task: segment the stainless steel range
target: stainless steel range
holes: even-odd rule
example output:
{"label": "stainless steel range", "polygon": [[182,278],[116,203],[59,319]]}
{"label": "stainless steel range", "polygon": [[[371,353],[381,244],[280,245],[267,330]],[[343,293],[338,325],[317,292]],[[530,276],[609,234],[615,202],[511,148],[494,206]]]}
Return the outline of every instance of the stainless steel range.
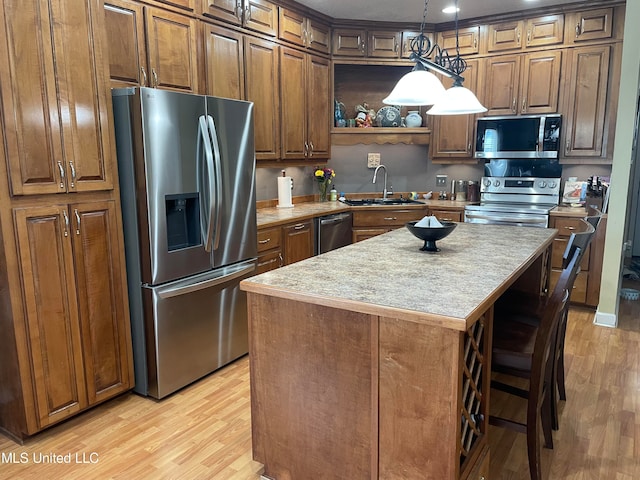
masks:
{"label": "stainless steel range", "polygon": [[550,210],[558,205],[560,196],[560,178],[518,177],[483,177],[481,183],[480,205],[470,205],[465,208],[465,222],[472,223],[513,225],[548,228]]}

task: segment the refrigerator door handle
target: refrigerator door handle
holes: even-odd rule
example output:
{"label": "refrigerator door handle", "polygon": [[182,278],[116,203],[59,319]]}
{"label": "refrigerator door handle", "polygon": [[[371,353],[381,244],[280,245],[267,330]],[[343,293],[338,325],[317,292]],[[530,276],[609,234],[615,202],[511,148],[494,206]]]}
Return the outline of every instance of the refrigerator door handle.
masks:
{"label": "refrigerator door handle", "polygon": [[[202,192],[200,203],[201,234],[204,241],[205,251],[210,252],[212,248],[213,226],[212,218],[213,212],[212,198],[214,194],[212,177],[214,166],[213,154],[209,138],[207,122],[203,114],[199,118],[198,145],[198,185]],[[200,141],[204,145],[205,159],[204,164],[201,160],[200,149]]]}
{"label": "refrigerator door handle", "polygon": [[211,144],[213,148],[213,156],[215,164],[215,194],[214,196],[215,222],[213,246],[213,250],[218,250],[220,239],[221,219],[222,189],[222,172],[221,165],[220,150],[217,137],[217,133],[213,117],[211,115],[207,115],[207,120],[211,137]]}
{"label": "refrigerator door handle", "polygon": [[252,261],[239,264],[222,270],[221,274],[195,283],[177,282],[178,284],[174,286],[170,286],[166,288],[157,288],[158,297],[164,299],[178,296],[198,291],[216,286],[244,276],[255,270],[256,266],[255,261]]}

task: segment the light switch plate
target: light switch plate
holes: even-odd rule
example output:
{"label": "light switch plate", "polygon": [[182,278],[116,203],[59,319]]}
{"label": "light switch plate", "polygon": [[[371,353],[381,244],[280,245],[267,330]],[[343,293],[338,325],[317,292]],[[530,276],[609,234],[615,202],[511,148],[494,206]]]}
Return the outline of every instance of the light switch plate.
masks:
{"label": "light switch plate", "polygon": [[436,175],[436,186],[442,186],[446,187],[447,185],[447,175]]}
{"label": "light switch plate", "polygon": [[368,153],[367,158],[368,164],[368,168],[375,168],[379,166],[381,161],[381,154],[379,153]]}

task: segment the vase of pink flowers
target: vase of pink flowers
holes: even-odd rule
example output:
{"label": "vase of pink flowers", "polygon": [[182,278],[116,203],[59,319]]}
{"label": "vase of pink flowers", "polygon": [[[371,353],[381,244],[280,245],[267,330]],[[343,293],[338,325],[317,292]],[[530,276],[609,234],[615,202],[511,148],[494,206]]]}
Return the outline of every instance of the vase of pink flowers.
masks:
{"label": "vase of pink flowers", "polygon": [[335,176],[335,172],[332,168],[326,167],[316,167],[314,170],[314,178],[318,184],[319,194],[319,200],[322,202],[327,201],[327,193],[329,189],[329,186],[332,182],[332,180]]}

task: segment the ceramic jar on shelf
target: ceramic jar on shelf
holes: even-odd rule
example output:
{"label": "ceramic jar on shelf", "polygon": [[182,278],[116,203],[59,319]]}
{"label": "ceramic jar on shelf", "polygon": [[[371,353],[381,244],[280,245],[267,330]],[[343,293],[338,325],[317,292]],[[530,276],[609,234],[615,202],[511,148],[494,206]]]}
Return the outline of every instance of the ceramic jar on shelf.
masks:
{"label": "ceramic jar on shelf", "polygon": [[422,126],[422,118],[419,112],[420,111],[408,111],[408,113],[406,117],[405,118],[405,124],[407,128],[417,128]]}

